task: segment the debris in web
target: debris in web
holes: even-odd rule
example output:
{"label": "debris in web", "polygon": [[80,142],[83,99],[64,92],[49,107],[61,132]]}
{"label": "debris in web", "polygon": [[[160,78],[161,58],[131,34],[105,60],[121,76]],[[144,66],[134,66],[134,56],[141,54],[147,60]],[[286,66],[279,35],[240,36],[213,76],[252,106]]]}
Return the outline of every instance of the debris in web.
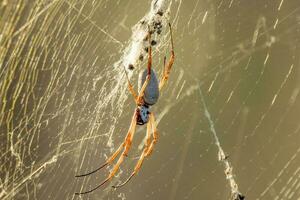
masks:
{"label": "debris in web", "polygon": [[153,0],[151,4],[151,8],[149,12],[135,25],[134,25],[132,29],[133,33],[132,34],[131,41],[125,50],[123,55],[122,64],[125,68],[129,72],[135,69],[147,56],[148,49],[149,43],[147,39],[148,33],[149,31],[151,35],[151,46],[160,46],[161,34],[163,30],[169,22],[169,20],[171,1],[169,0]]}
{"label": "debris in web", "polygon": [[205,116],[207,119],[209,123],[210,127],[210,131],[212,132],[215,143],[218,149],[218,160],[223,163],[225,169],[224,172],[226,176],[226,178],[229,182],[229,185],[231,189],[231,199],[234,200],[243,200],[246,198],[245,197],[240,191],[239,193],[238,185],[235,180],[234,177],[233,172],[233,168],[228,160],[228,155],[226,155],[219,141],[216,131],[214,127],[214,123],[211,118],[211,116],[206,105],[204,97],[201,90],[201,88],[199,85],[199,90],[201,101],[203,105]]}

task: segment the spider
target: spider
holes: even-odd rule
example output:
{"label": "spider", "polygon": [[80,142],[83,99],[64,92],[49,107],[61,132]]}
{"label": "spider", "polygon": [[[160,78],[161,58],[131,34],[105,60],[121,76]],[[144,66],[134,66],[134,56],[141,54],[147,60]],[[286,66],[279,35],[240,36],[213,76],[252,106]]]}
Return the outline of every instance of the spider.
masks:
{"label": "spider", "polygon": [[[136,125],[142,125],[147,124],[147,128],[145,144],[143,151],[132,173],[126,181],[118,185],[112,187],[114,188],[118,188],[123,186],[130,181],[133,176],[137,174],[140,169],[145,158],[149,156],[152,153],[154,146],[158,139],[158,134],[155,121],[154,114],[150,110],[150,106],[153,106],[158,100],[160,91],[163,87],[168,79],[175,58],[171,24],[169,23],[170,32],[171,40],[171,56],[166,66],[166,57],[164,57],[164,67],[161,80],[158,81],[156,74],[152,68],[152,59],[151,38],[151,34],[149,26],[148,29],[148,33],[147,37],[149,42],[148,55],[148,63],[147,68],[139,74],[138,88],[139,90],[138,96],[135,91],[128,77],[126,70],[125,71],[126,76],[128,84],[128,88],[134,99],[136,106],[127,135],[122,143],[114,153],[107,159],[105,163],[98,168],[88,173],[75,176],[80,177],[87,176],[96,172],[106,166],[112,163],[117,157],[121,152],[121,154],[117,162],[113,167],[108,176],[103,182],[94,188],[88,191],[75,193],[77,195],[85,194],[90,193],[97,189],[112,179],[118,170],[124,159],[128,154],[129,150],[131,146],[136,127]],[[151,132],[153,137],[151,141],[151,139]]]}

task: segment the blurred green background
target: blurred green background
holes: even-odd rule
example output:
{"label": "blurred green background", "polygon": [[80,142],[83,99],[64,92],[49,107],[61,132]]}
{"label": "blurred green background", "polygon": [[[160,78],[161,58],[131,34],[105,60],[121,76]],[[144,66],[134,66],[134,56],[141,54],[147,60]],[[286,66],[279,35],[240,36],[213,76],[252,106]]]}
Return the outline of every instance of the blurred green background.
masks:
{"label": "blurred green background", "polygon": [[[230,198],[230,189],[224,173],[224,166],[218,160],[218,150],[211,132],[209,121],[205,116],[199,90],[201,90],[222,147],[228,155],[239,190],[249,199],[299,199],[300,193],[300,128],[299,77],[300,53],[300,0],[259,0],[254,1],[238,0],[225,0],[171,1],[170,18],[173,28],[176,58],[169,80],[157,104],[151,108],[158,120],[159,140],[151,157],[146,160],[139,174],[120,190],[114,190],[108,185],[86,196],[74,196],[74,192],[88,190],[100,183],[108,174],[108,168],[87,178],[74,178],[76,174],[86,172],[98,167],[122,141],[127,131],[134,108],[134,103],[127,90],[125,79],[118,64],[126,46],[130,44],[131,29],[149,10],[151,1],[130,0],[124,1],[61,0],[9,1],[0,1],[0,149],[1,153],[0,172],[0,199],[123,199],[138,200],[142,199],[159,200],[206,199],[221,200]],[[121,167],[121,173],[113,180],[114,184],[127,179],[130,174],[142,149],[145,127],[138,127],[130,154]],[[154,48],[153,68],[161,73],[164,54],[169,56],[168,40],[163,39],[159,48]],[[138,71],[146,67],[145,62],[134,71],[132,82],[137,83]],[[169,38],[165,30],[162,34]]]}

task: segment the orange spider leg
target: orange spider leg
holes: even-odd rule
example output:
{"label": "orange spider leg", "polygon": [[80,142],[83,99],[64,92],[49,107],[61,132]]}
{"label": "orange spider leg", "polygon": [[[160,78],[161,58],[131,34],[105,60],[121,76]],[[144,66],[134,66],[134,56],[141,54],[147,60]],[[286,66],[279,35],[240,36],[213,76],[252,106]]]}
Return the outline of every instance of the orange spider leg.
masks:
{"label": "orange spider leg", "polygon": [[143,84],[141,89],[138,95],[136,93],[129,79],[126,69],[124,69],[126,76],[128,84],[128,88],[134,98],[137,105],[141,105],[142,103],[142,101],[145,90],[147,87],[151,77],[151,73],[152,59],[152,55],[151,40],[151,36],[150,29],[148,26],[148,39],[149,43],[148,54],[148,66],[147,64],[148,73],[146,79]]}
{"label": "orange spider leg", "polygon": [[124,149],[120,157],[117,162],[114,166],[108,177],[99,185],[94,188],[90,190],[85,192],[79,192],[74,194],[77,195],[86,194],[92,192],[100,187],[110,180],[112,179],[112,178],[115,174],[118,171],[119,167],[123,161],[125,156],[127,156],[129,150],[131,146],[133,137],[135,132],[136,124],[137,113],[135,112],[131,122],[131,124],[127,134],[125,138],[125,140],[113,155],[108,159],[107,160],[104,165],[101,166],[101,167],[94,171],[83,175],[78,175],[77,177],[85,176],[93,173],[97,171],[107,165],[111,163],[117,156],[120,152],[123,147]]}
{"label": "orange spider leg", "polygon": [[161,80],[163,76],[165,71],[166,61],[166,56],[164,56],[163,66],[163,70],[160,77],[161,77]]}
{"label": "orange spider leg", "polygon": [[148,49],[148,62],[147,66],[148,72],[146,78],[146,79],[143,84],[139,93],[138,100],[138,105],[141,105],[143,100],[142,101],[144,93],[148,85],[151,78],[151,74],[152,60],[152,52],[151,41],[151,37],[150,28],[148,27],[149,30],[148,35],[149,46]]}
{"label": "orange spider leg", "polygon": [[153,134],[153,139],[148,150],[146,154],[146,156],[148,156],[152,153],[154,146],[156,143],[158,139],[158,132],[156,126],[155,117],[154,119],[154,115],[152,112],[150,115],[150,121],[152,126]]}
{"label": "orange spider leg", "polygon": [[124,66],[124,68],[125,73],[127,80],[128,84],[128,88],[130,92],[134,98],[134,99],[137,105],[138,101],[137,103],[138,97],[133,87],[133,86],[130,81],[126,70]]}
{"label": "orange spider leg", "polygon": [[169,77],[170,72],[174,62],[175,57],[173,41],[172,31],[171,24],[169,23],[171,39],[171,56],[168,62],[167,66],[166,67],[164,63],[164,65],[163,76],[160,81],[159,85],[159,89],[160,91],[168,79]]}
{"label": "orange spider leg", "polygon": [[112,162],[113,162],[114,159],[118,156],[121,151],[125,146],[126,142],[124,141],[118,148],[112,156],[108,158],[104,164],[103,164],[98,168],[92,171],[85,174],[77,175],[74,177],[80,177],[87,176],[94,173],[98,171]]}
{"label": "orange spider leg", "polygon": [[[148,152],[150,147],[153,142],[153,140],[151,144],[151,138],[150,140],[151,134],[151,128],[153,127],[152,122],[153,121],[149,121],[147,124],[147,134],[146,138],[145,145],[144,149],[135,167],[133,172],[132,173],[126,181],[118,185],[112,187],[114,188],[118,188],[123,186],[130,181],[133,176],[138,172],[142,165],[144,160],[147,155],[147,151]],[[152,115],[152,114],[153,113],[149,114]]]}

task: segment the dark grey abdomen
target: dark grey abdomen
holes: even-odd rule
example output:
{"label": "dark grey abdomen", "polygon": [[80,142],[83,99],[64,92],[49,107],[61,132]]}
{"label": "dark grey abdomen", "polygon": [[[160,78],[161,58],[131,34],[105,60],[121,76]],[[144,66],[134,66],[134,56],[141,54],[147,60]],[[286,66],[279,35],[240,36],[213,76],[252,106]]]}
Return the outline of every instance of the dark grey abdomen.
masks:
{"label": "dark grey abdomen", "polygon": [[[146,104],[151,105],[155,104],[157,101],[159,97],[159,85],[157,77],[155,72],[151,69],[151,78],[147,87],[144,94],[144,100]],[[148,70],[146,68],[144,71],[140,72],[138,82],[138,90],[140,91],[143,84],[146,78]]]}

